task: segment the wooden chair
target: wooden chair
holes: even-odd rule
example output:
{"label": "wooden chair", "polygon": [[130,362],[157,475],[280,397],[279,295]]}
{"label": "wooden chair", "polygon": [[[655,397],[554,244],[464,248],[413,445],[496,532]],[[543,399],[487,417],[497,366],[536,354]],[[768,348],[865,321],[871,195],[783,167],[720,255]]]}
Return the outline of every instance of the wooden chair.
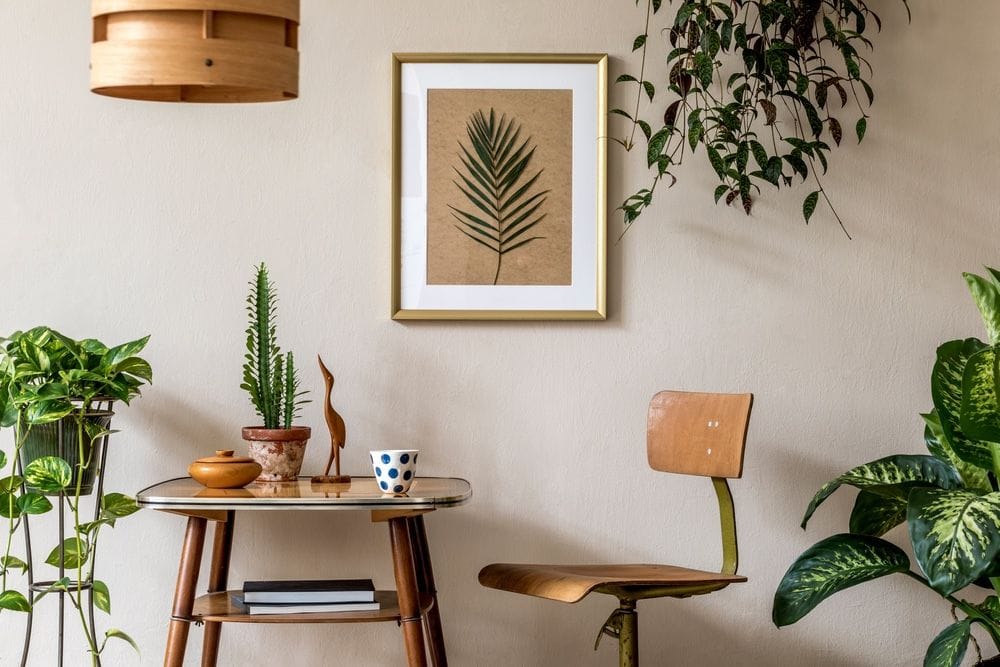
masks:
{"label": "wooden chair", "polygon": [[734,505],[726,478],[741,478],[746,435],[752,404],[752,394],[721,394],[665,391],[654,395],[649,407],[647,429],[647,457],[650,467],[657,471],[712,477],[719,504],[722,541],[722,567],[719,573],[668,565],[628,564],[589,565],[491,564],[481,570],[478,578],[482,586],[569,603],[576,603],[593,591],[618,597],[619,606],[606,621],[597,635],[596,650],[604,633],[618,639],[620,667],[638,667],[638,631],[637,602],[644,599],[667,597],[682,598],[714,592],[748,579],[736,574],[738,555]]}

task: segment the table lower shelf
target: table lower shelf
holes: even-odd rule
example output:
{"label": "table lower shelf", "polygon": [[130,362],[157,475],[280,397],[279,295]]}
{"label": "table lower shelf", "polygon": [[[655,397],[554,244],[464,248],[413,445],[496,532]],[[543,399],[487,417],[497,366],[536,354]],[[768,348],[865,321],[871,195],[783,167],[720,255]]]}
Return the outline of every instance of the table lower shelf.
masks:
{"label": "table lower shelf", "polygon": [[[380,604],[380,609],[376,611],[263,615],[251,615],[245,612],[243,608],[233,603],[231,598],[232,594],[240,595],[242,591],[227,591],[204,595],[195,600],[192,618],[195,622],[279,623],[346,623],[399,621],[401,617],[396,591],[376,591],[375,598]],[[433,598],[423,593],[420,597],[420,608],[422,613],[426,613],[433,605]]]}

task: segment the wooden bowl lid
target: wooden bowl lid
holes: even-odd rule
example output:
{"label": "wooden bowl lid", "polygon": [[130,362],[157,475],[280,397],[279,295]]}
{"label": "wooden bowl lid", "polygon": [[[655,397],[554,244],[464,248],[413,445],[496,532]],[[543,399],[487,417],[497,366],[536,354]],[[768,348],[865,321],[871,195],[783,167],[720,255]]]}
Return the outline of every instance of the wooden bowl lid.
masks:
{"label": "wooden bowl lid", "polygon": [[215,456],[198,459],[196,463],[236,464],[252,463],[254,459],[247,457],[238,457],[234,456],[234,450],[217,450]]}

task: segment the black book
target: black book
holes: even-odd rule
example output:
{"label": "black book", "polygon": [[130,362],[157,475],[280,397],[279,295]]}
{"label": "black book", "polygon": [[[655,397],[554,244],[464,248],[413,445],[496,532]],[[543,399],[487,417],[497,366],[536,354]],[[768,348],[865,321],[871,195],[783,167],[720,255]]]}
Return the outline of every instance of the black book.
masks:
{"label": "black book", "polygon": [[286,581],[246,581],[243,588],[244,603],[350,603],[373,602],[375,590],[371,579],[362,580],[308,580]]}

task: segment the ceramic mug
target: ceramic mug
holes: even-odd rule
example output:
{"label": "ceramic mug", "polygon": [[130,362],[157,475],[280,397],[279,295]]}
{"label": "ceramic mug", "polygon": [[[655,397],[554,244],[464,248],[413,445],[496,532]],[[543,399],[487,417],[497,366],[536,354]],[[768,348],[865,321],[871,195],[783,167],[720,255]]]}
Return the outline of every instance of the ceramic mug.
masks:
{"label": "ceramic mug", "polygon": [[377,484],[382,491],[387,494],[403,494],[407,493],[414,479],[419,450],[371,450],[370,455]]}

